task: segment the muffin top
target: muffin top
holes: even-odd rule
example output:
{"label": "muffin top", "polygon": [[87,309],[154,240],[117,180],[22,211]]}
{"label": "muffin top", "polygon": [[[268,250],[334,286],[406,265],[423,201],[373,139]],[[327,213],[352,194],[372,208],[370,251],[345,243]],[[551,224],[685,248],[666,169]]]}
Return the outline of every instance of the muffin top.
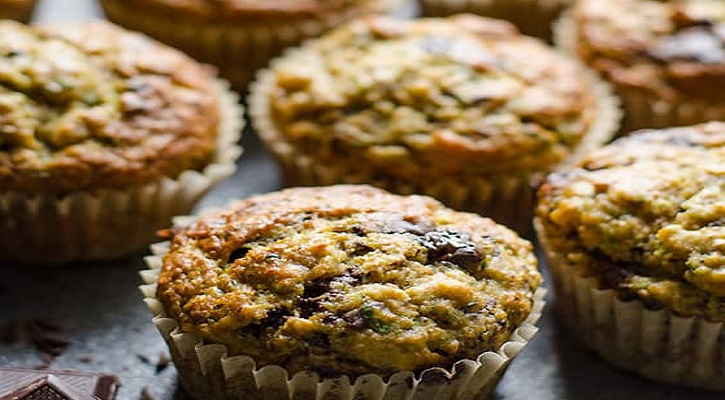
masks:
{"label": "muffin top", "polygon": [[275,128],[285,139],[322,162],[350,160],[377,168],[402,179],[424,176],[428,179],[440,175],[541,170],[564,159],[592,126],[596,111],[596,101],[591,84],[578,64],[563,57],[536,39],[521,35],[507,22],[467,15],[445,18],[402,20],[376,16],[355,21],[331,32],[274,63],[271,71],[273,82],[268,94],[269,112]]}
{"label": "muffin top", "polygon": [[539,191],[538,218],[543,227],[543,234],[552,249],[563,255],[583,274],[598,276],[602,286],[618,290],[623,298],[638,298],[653,308],[666,307],[684,316],[700,315],[716,321],[725,321],[725,122],[715,122],[696,126],[639,132],[592,153],[572,168],[550,175]]}
{"label": "muffin top", "polygon": [[430,197],[393,195],[370,186],[339,186],[289,189],[236,202],[222,210],[205,214],[189,225],[170,229],[171,248],[164,258],[156,292],[168,315],[179,322],[183,331],[199,334],[208,342],[225,344],[233,355],[248,355],[260,366],[275,364],[283,366],[291,373],[311,369],[323,375],[389,374],[398,371],[416,371],[435,366],[451,366],[455,361],[499,348],[526,318],[532,307],[533,293],[541,281],[531,244],[506,228],[477,215],[452,211]]}
{"label": "muffin top", "polygon": [[219,95],[212,72],[181,53],[144,37],[102,22],[45,26],[28,26],[0,20],[0,189],[26,192],[65,193],[76,190],[125,187],[153,181],[165,176],[175,178],[182,170],[203,168],[213,155],[219,122]]}
{"label": "muffin top", "polygon": [[572,13],[578,38],[577,53],[590,65],[620,85],[646,91],[667,99],[676,99],[680,96],[701,98],[712,100],[725,101],[725,93],[721,90],[711,90],[715,87],[725,87],[725,0],[671,0],[667,1],[647,0],[581,0],[573,9]]}
{"label": "muffin top", "polygon": [[351,8],[368,7],[372,10],[376,10],[388,3],[392,3],[398,0],[110,0],[114,1],[120,1],[143,8],[151,12],[171,13],[170,16],[181,16],[199,20],[228,21],[236,21],[249,18],[251,23],[261,19],[267,21],[281,18],[285,19],[299,17],[321,17],[327,14],[340,12]]}

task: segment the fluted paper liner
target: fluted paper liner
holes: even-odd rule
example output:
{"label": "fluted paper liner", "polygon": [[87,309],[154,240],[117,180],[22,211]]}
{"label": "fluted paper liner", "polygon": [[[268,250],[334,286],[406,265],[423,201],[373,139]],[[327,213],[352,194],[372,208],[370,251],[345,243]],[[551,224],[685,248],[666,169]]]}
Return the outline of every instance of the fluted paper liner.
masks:
{"label": "fluted paper liner", "polygon": [[699,317],[681,317],[666,309],[654,310],[647,309],[642,302],[635,300],[626,301],[619,299],[615,290],[598,288],[598,278],[578,276],[575,267],[568,263],[565,255],[559,254],[548,246],[541,223],[537,219],[536,224],[540,242],[545,252],[553,280],[557,308],[560,318],[577,340],[600,355],[611,364],[623,369],[635,372],[652,380],[714,390],[725,390],[725,327],[723,322],[711,322]]}
{"label": "fluted paper liner", "polygon": [[550,41],[552,36],[551,25],[556,19],[563,8],[571,4],[575,0],[418,0],[423,15],[436,17],[453,15],[459,13],[470,13],[508,20],[517,26],[520,31],[526,34]]}
{"label": "fluted paper liner", "polygon": [[[151,246],[152,255],[145,258],[148,269],[140,273],[145,284],[140,287],[146,303],[153,314],[153,321],[169,347],[172,359],[179,374],[181,384],[192,397],[199,400],[286,400],[299,399],[322,400],[349,400],[356,399],[379,400],[465,400],[482,399],[492,393],[498,381],[511,361],[532,338],[538,329],[535,325],[544,306],[545,289],[539,288],[534,295],[534,304],[528,317],[512,334],[509,340],[496,350],[483,353],[475,360],[460,360],[451,369],[429,368],[417,376],[412,372],[398,372],[387,379],[375,374],[367,374],[352,380],[345,376],[334,378],[322,378],[316,372],[303,371],[290,376],[282,366],[274,365],[257,368],[253,359],[246,356],[229,356],[225,346],[218,344],[206,344],[200,336],[182,332],[177,322],[167,317],[162,305],[156,298],[156,283],[162,264],[162,256],[168,252],[169,241]],[[186,224],[184,220],[175,220],[176,224]]]}
{"label": "fluted paper liner", "polygon": [[152,12],[140,7],[128,4],[125,0],[101,0],[104,11],[109,20],[127,28],[142,32],[162,42],[183,50],[200,61],[215,65],[219,70],[221,76],[230,81],[236,90],[245,91],[247,85],[253,78],[256,70],[267,65],[268,61],[286,48],[297,45],[305,39],[315,37],[344,22],[369,13],[386,12],[394,10],[402,4],[403,0],[373,0],[366,4],[347,8],[341,11],[313,17],[292,17],[282,25],[264,23],[202,22],[191,19],[170,18],[166,15]]}
{"label": "fluted paper liner", "polygon": [[[548,171],[519,171],[505,175],[453,176],[438,180],[421,177],[415,183],[387,178],[372,179],[365,169],[346,163],[319,163],[313,155],[305,154],[295,147],[276,126],[271,115],[270,93],[275,83],[274,69],[276,64],[286,57],[293,57],[307,47],[316,45],[313,39],[300,48],[290,49],[282,57],[273,61],[270,68],[259,71],[256,81],[251,85],[248,98],[249,116],[258,135],[279,164],[285,184],[289,186],[309,186],[345,183],[352,184],[367,183],[401,194],[424,194],[434,197],[454,209],[476,212],[486,215],[526,236],[531,236],[533,230],[531,224],[534,205],[534,197],[531,185]],[[621,115],[618,98],[613,95],[610,86],[597,77],[594,73],[582,65],[581,69],[594,92],[594,97],[598,102],[594,122],[572,153],[562,164],[568,164],[609,141],[617,132]]]}
{"label": "fluted paper liner", "polygon": [[0,193],[0,261],[10,261],[37,264],[53,264],[79,260],[100,260],[117,258],[139,251],[156,240],[155,231],[169,225],[172,216],[189,213],[200,197],[216,184],[235,172],[235,161],[242,152],[238,143],[243,121],[241,108],[238,104],[238,96],[229,90],[226,83],[219,82],[218,86],[221,102],[221,116],[216,151],[211,162],[201,171],[190,170],[182,172],[177,178],[163,178],[158,181],[125,189],[102,189],[72,192],[66,195],[40,194],[31,195],[18,192]]}
{"label": "fluted paper liner", "polygon": [[[635,130],[649,128],[659,128],[691,125],[710,121],[725,120],[725,104],[708,102],[695,99],[678,99],[670,101],[646,91],[618,84],[614,81],[610,81],[617,96],[620,97],[624,114],[620,134],[626,134]],[[564,12],[553,26],[554,44],[572,57],[576,57],[579,37],[570,12]]]}

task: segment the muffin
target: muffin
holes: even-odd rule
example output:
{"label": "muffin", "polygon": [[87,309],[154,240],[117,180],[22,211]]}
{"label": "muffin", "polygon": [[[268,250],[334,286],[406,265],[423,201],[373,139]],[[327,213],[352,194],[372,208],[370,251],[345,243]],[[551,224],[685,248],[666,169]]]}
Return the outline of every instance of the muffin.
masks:
{"label": "muffin", "polygon": [[0,199],[0,259],[36,263],[54,263],[78,260],[96,260],[120,257],[141,249],[153,241],[157,229],[167,226],[172,216],[188,212],[199,197],[212,186],[233,172],[239,151],[237,141],[242,116],[236,98],[210,70],[180,53],[138,34],[128,32],[104,22],[33,26],[4,20],[0,25]]}
{"label": "muffin", "polygon": [[675,0],[665,1],[643,0],[581,0],[563,17],[557,28],[557,43],[603,75],[608,81],[612,82],[618,95],[622,98],[625,115],[622,132],[643,128],[655,128],[695,124],[715,120],[725,120],[725,92],[715,89],[725,87],[725,3],[721,0]]}
{"label": "muffin", "polygon": [[639,132],[592,153],[573,166],[550,175],[539,190],[536,225],[540,241],[545,250],[555,285],[558,308],[562,320],[577,339],[615,365],[655,380],[718,390],[725,389],[724,348],[725,294],[725,202],[725,122],[713,122],[701,125]]}
{"label": "muffin", "polygon": [[231,81],[235,88],[243,91],[257,69],[267,65],[268,60],[277,55],[285,48],[299,44],[304,39],[320,35],[324,31],[353,18],[370,13],[391,11],[400,5],[401,0],[216,0],[101,0],[101,4],[106,15],[110,20],[128,28],[143,32],[163,42],[185,51],[198,60],[212,64],[218,67],[222,76]]}
{"label": "muffin", "polygon": [[36,0],[0,0],[0,19],[11,19],[24,22],[30,21],[33,12],[36,4]]}
{"label": "muffin", "polygon": [[376,16],[354,21],[286,54],[258,76],[248,99],[252,124],[279,164],[288,185],[321,185],[339,183],[369,183],[401,194],[416,193],[430,195],[454,208],[482,213],[506,225],[525,231],[529,227],[534,203],[530,182],[582,150],[603,144],[617,128],[617,106],[607,87],[574,61],[564,58],[536,39],[520,35],[510,23],[469,15],[409,21]]}
{"label": "muffin", "polygon": [[253,197],[175,224],[168,232],[169,242],[153,247],[156,255],[149,258],[143,291],[155,316],[154,321],[171,348],[172,357],[187,391],[197,399],[386,398],[408,398],[415,392],[440,399],[475,399],[489,393],[511,359],[535,333],[543,295],[531,244],[506,228],[478,215],[453,211],[427,196],[399,196],[365,185],[295,188]]}
{"label": "muffin", "polygon": [[505,19],[516,25],[523,33],[549,41],[552,37],[551,25],[563,10],[577,0],[417,0],[420,6],[423,15],[436,17],[453,15],[459,13],[471,13],[494,18]]}

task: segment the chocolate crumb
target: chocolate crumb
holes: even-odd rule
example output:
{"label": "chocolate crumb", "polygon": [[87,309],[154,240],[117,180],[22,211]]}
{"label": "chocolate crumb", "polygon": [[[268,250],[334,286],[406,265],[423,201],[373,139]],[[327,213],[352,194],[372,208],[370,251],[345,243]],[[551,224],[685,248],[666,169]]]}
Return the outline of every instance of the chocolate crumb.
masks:
{"label": "chocolate crumb", "polygon": [[160,353],[156,363],[156,368],[155,372],[156,374],[160,373],[168,367],[171,361],[169,357],[166,353]]}
{"label": "chocolate crumb", "polygon": [[151,360],[146,356],[142,354],[137,354],[137,358],[142,362],[145,364],[151,364]]}
{"label": "chocolate crumb", "polygon": [[148,388],[147,387],[143,387],[140,394],[139,399],[140,400],[155,400],[155,399],[150,393]]}
{"label": "chocolate crumb", "polygon": [[90,354],[85,354],[80,356],[79,355],[78,360],[81,362],[86,364],[91,363],[94,361],[94,356]]}

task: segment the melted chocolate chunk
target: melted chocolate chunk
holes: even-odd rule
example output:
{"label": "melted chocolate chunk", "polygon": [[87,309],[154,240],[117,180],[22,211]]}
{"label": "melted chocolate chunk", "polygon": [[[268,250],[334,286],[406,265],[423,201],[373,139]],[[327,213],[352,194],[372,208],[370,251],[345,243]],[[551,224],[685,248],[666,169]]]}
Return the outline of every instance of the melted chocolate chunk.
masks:
{"label": "melted chocolate chunk", "polygon": [[474,243],[471,242],[468,234],[459,232],[444,230],[435,230],[427,233],[419,238],[420,242],[428,251],[428,263],[433,263],[441,261],[446,261],[467,269],[476,267],[483,259],[482,255],[477,250]]}
{"label": "melted chocolate chunk", "polygon": [[328,292],[329,292],[331,279],[316,279],[307,283],[304,287],[302,297],[306,299],[312,298],[316,298],[321,296]]}
{"label": "melted chocolate chunk", "polygon": [[316,298],[332,292],[330,286],[332,282],[340,282],[350,286],[356,286],[362,283],[363,278],[360,270],[352,267],[351,269],[345,270],[342,275],[326,278],[314,280],[305,285],[303,294],[302,295],[303,298]]}
{"label": "melted chocolate chunk", "polygon": [[275,330],[281,326],[291,314],[287,308],[283,307],[278,307],[280,308],[275,308],[267,312],[267,316],[260,322],[261,327],[265,329],[270,328]]}
{"label": "melted chocolate chunk", "polygon": [[246,256],[250,249],[245,247],[241,247],[231,252],[227,263],[231,263]]}
{"label": "melted chocolate chunk", "polygon": [[356,244],[355,250],[350,254],[352,257],[356,257],[365,255],[373,251],[374,251],[374,249],[363,244]]}
{"label": "melted chocolate chunk", "polygon": [[308,318],[321,310],[320,301],[315,299],[305,298],[301,298],[297,305],[300,313],[300,317],[304,318]]}
{"label": "melted chocolate chunk", "polygon": [[656,60],[664,62],[681,60],[686,61],[695,61],[710,64],[716,64],[725,62],[725,44],[717,32],[721,29],[706,25],[700,25],[681,30],[675,34],[661,39],[648,51],[649,56]]}

